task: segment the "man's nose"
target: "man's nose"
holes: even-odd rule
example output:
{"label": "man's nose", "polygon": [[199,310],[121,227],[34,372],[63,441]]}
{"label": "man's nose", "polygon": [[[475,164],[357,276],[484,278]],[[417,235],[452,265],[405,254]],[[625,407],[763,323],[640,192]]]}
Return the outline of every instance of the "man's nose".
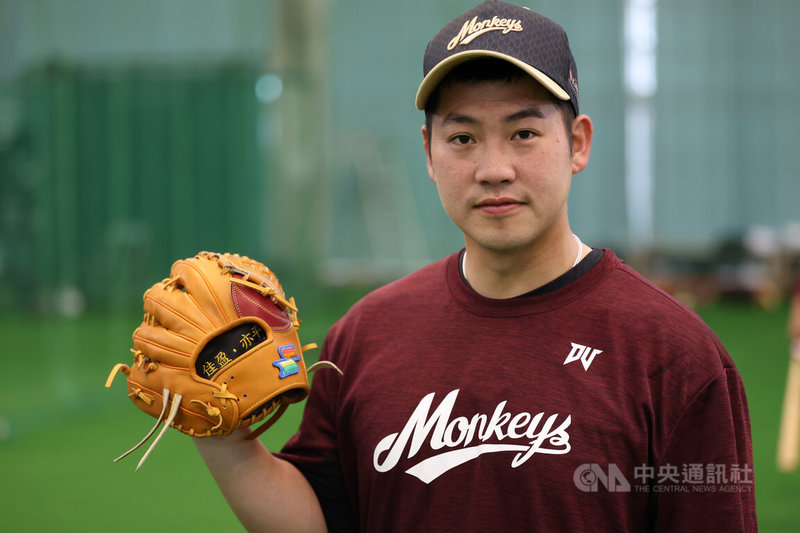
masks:
{"label": "man's nose", "polygon": [[513,182],[516,177],[516,173],[512,159],[505,148],[501,143],[492,143],[484,145],[477,155],[477,159],[475,173],[475,181],[489,185],[496,185]]}

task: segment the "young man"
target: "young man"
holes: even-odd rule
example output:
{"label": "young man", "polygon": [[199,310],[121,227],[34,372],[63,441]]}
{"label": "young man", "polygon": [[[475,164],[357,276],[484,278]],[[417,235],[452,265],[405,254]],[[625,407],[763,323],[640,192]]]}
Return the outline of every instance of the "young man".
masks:
{"label": "young man", "polygon": [[624,265],[610,250],[592,249],[571,232],[566,209],[571,178],[588,164],[593,132],[591,119],[579,113],[577,71],[564,31],[553,22],[524,8],[500,2],[486,2],[451,21],[428,45],[416,105],[427,112],[422,134],[429,175],[437,187],[444,209],[465,235],[465,249],[366,296],[332,327],[321,353],[344,371],[317,373],[299,431],[277,457],[241,435],[195,442],[241,521],[249,528],[282,531],[341,531],[657,531],[756,531],[749,418],[742,381],[724,348],[702,320]]}

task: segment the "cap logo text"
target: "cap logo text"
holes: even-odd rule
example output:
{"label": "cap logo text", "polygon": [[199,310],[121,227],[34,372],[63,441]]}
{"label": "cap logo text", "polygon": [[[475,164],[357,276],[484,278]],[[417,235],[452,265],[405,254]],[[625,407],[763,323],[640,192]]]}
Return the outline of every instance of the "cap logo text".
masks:
{"label": "cap logo text", "polygon": [[503,35],[512,32],[521,32],[523,29],[521,21],[516,19],[508,19],[495,17],[478,22],[478,17],[476,16],[465,22],[460,31],[448,44],[447,49],[452,50],[459,45],[466,45],[479,36],[490,31],[502,31]]}

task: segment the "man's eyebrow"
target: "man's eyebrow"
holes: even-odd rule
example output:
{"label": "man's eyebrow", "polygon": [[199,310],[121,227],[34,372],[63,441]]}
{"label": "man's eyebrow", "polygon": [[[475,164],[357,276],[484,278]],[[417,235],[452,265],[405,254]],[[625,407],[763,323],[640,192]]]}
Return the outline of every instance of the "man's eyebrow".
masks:
{"label": "man's eyebrow", "polygon": [[[512,114],[504,118],[504,122],[512,122],[531,117],[538,118],[545,118],[545,113],[537,106],[530,106]],[[476,124],[479,122],[476,118],[466,114],[451,112],[442,118],[442,125],[446,125],[450,123],[465,124]]]}
{"label": "man's eyebrow", "polygon": [[523,119],[531,117],[538,118],[545,118],[545,114],[539,107],[535,106],[531,106],[510,115],[505,118],[505,122],[512,122]]}
{"label": "man's eyebrow", "polygon": [[442,118],[442,125],[446,125],[450,123],[465,124],[477,124],[478,120],[471,116],[459,113],[455,113],[451,112]]}

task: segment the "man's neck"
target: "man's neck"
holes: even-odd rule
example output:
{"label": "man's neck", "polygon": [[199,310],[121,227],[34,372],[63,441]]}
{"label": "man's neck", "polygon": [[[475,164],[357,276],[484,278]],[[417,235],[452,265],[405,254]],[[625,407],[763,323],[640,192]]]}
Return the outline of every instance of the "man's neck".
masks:
{"label": "man's neck", "polygon": [[501,299],[512,298],[536,289],[557,278],[572,268],[592,250],[569,232],[567,237],[526,251],[500,252],[490,251],[467,243],[462,265],[462,271],[470,286],[478,293],[488,298]]}

